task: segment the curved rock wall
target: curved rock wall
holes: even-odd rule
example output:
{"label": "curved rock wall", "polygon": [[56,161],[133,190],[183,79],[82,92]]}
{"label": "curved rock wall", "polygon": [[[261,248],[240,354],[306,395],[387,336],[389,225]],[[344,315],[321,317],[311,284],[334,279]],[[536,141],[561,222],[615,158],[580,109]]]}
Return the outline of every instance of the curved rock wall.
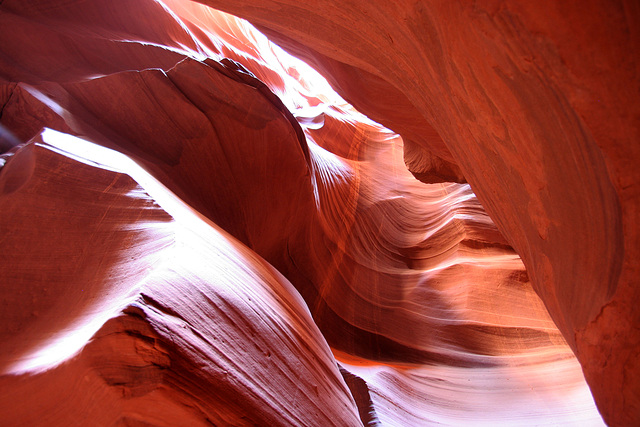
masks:
{"label": "curved rock wall", "polygon": [[[632,31],[625,40],[615,17],[633,15],[632,6],[618,10],[594,3],[581,12],[553,4],[537,6],[423,2],[386,4],[269,2],[256,7],[233,1],[207,3],[251,19],[279,42],[326,73],[331,84],[358,109],[401,134],[403,138],[371,121],[315,80],[300,75],[303,69],[240,20],[189,1],[20,2],[8,0],[1,3],[0,123],[29,145],[6,154],[0,175],[4,246],[11,255],[2,261],[4,325],[2,417],[6,423],[143,422],[160,425],[188,423],[307,425],[477,423],[499,421],[530,424],[600,421],[575,358],[576,353],[604,419],[612,425],[632,424],[637,417],[637,291],[632,284],[638,241],[632,214],[637,211],[633,116],[638,104],[623,88],[634,88],[633,58],[612,69],[624,51],[605,48],[634,42]],[[65,394],[105,396],[101,404],[83,399],[76,411],[59,400]],[[93,153],[87,140],[118,151],[126,162],[114,166],[107,151]],[[603,69],[618,77],[617,84],[602,84]],[[608,20],[594,21],[590,12],[607,9]],[[575,19],[591,30],[570,31]],[[36,402],[45,402],[39,411],[28,410]],[[68,349],[52,353],[52,342]],[[26,297],[32,308],[17,309]]]}
{"label": "curved rock wall", "polygon": [[[205,0],[207,4],[247,18],[288,49],[301,55],[330,74],[338,67],[336,88],[370,117],[384,116],[385,107],[358,97],[370,97],[366,92],[349,92],[349,75],[373,75],[377,85],[394,88],[381,93],[401,92],[428,122],[425,137],[436,130],[490,215],[524,261],[535,288],[570,345],[578,355],[602,413],[611,424],[634,424],[640,418],[638,350],[640,346],[637,279],[639,238],[636,224],[639,210],[637,159],[640,153],[638,129],[640,81],[638,67],[640,8],[632,1],[547,2],[445,1],[358,2],[314,1],[301,6],[294,1],[275,1],[258,8],[249,2]],[[388,115],[385,125],[402,133],[405,124]],[[437,138],[427,138],[423,146]]]}

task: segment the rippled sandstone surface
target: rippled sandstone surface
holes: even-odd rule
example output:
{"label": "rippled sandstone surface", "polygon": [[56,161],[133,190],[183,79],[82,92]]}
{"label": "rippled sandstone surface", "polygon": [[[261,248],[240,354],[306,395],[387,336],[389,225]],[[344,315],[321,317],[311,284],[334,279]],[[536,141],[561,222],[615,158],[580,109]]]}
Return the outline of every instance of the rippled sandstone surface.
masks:
{"label": "rippled sandstone surface", "polygon": [[638,7],[632,2],[588,2],[578,7],[565,2],[306,2],[208,1],[204,3],[248,19],[276,41],[320,70],[347,101],[392,132],[364,116],[244,22],[190,1],[3,1],[0,6],[0,122],[10,133],[0,135],[5,152],[0,171],[1,282],[0,421],[7,425],[265,425],[596,424],[635,425],[639,419],[638,219]]}

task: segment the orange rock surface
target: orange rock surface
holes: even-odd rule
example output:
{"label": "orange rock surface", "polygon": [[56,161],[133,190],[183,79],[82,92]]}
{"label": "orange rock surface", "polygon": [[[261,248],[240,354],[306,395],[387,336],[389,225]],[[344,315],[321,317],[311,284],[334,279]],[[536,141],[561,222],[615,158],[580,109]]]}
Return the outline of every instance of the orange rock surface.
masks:
{"label": "orange rock surface", "polygon": [[242,20],[188,0],[100,0],[63,2],[4,0],[0,6],[0,145],[6,152],[0,160],[1,265],[0,425],[276,425],[585,424],[634,425],[640,421],[640,333],[638,275],[638,138],[640,78],[637,66],[639,9],[633,2],[590,1],[579,6],[564,2],[313,2],[212,0],[202,2],[248,19],[274,40],[321,71],[339,94]]}

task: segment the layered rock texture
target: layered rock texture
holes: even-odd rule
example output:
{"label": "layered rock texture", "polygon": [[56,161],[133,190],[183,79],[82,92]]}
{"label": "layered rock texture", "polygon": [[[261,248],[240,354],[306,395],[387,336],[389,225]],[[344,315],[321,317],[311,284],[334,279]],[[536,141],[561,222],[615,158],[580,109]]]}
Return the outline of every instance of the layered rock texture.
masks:
{"label": "layered rock texture", "polygon": [[[4,0],[0,4],[0,225],[0,425],[355,425],[637,425],[640,421],[639,235],[640,85],[640,8],[635,1],[539,2],[383,1],[99,0],[65,2]],[[246,18],[279,45],[318,69],[329,82],[267,40],[249,23],[212,7]]]}

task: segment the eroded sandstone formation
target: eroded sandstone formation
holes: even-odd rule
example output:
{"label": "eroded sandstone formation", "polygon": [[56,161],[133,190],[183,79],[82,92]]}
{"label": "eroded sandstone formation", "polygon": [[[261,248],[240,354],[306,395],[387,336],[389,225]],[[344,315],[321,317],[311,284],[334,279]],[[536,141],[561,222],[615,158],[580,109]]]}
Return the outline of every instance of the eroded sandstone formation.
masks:
{"label": "eroded sandstone formation", "polygon": [[594,1],[580,8],[563,4],[432,2],[255,2],[209,0],[205,3],[250,19],[281,45],[314,65],[353,106],[401,136],[370,120],[318,82],[243,21],[194,2],[141,0],[52,2],[6,0],[0,4],[0,123],[15,136],[2,136],[3,148],[26,141],[5,153],[0,174],[2,337],[0,356],[0,420],[7,425],[137,424],[168,425],[401,425],[509,423],[602,423],[589,391],[607,424],[632,425],[639,419],[637,286],[638,140],[637,5]]}

